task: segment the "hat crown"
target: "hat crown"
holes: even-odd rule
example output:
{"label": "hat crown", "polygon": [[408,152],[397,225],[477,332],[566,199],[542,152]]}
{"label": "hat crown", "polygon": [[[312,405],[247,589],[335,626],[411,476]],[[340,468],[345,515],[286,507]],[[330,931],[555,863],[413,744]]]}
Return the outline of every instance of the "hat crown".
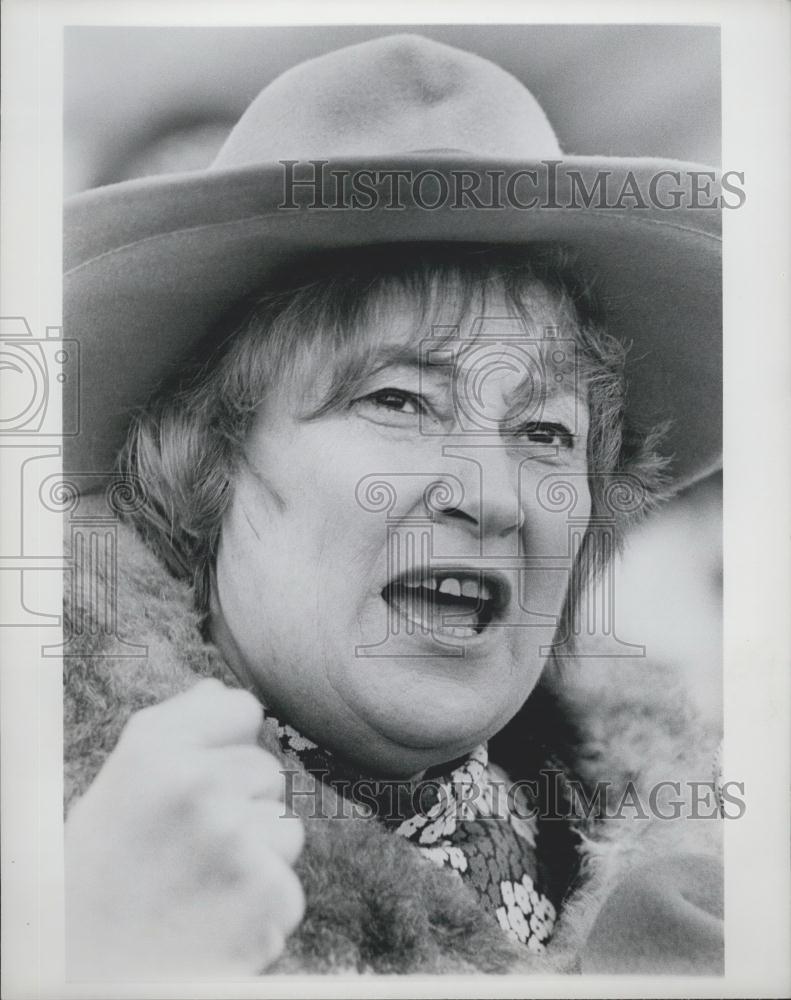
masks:
{"label": "hat crown", "polygon": [[226,169],[282,159],[331,159],[335,157],[370,157],[444,150],[463,151],[474,156],[539,160],[562,156],[558,140],[540,105],[523,84],[505,70],[482,57],[415,35],[390,35],[323,55],[290,69],[267,86],[250,105],[228,137],[211,168]]}

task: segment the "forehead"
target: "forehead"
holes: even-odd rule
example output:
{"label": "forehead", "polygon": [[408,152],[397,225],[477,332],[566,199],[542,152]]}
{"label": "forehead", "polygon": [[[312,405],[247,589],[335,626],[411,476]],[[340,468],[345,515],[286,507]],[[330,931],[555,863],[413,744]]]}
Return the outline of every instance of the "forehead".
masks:
{"label": "forehead", "polygon": [[507,297],[502,289],[479,289],[465,302],[454,287],[438,287],[429,303],[421,303],[402,293],[378,302],[360,334],[367,335],[366,351],[379,369],[398,366],[415,368],[431,377],[442,374],[469,379],[485,368],[488,382],[499,379],[505,384],[529,380],[546,382],[547,393],[580,393],[581,382],[577,377],[576,323],[570,309],[537,283],[516,304]]}
{"label": "forehead", "polygon": [[[563,288],[546,284],[524,269],[513,276],[490,271],[482,274],[460,268],[406,268],[375,274],[356,267],[305,293],[298,289],[290,296],[271,336],[257,340],[258,366],[269,370],[267,396],[287,395],[296,411],[317,416],[347,405],[371,376],[397,366],[408,367],[433,380],[454,378],[454,392],[460,381],[476,392],[475,371],[484,373],[490,389],[495,374],[508,380],[514,393],[520,385],[534,398],[565,395],[587,402],[586,379],[580,377],[576,341],[580,334],[575,305]],[[266,342],[274,347],[279,371],[272,382],[272,358]]]}
{"label": "forehead", "polygon": [[393,285],[378,289],[371,295],[362,317],[385,328],[407,343],[422,337],[442,338],[461,335],[466,341],[479,340],[493,341],[540,338],[545,328],[574,327],[573,309],[562,298],[537,279],[531,279],[520,289],[518,297],[509,293],[495,280],[473,280],[461,287],[457,279],[437,275],[426,288],[414,290]]}

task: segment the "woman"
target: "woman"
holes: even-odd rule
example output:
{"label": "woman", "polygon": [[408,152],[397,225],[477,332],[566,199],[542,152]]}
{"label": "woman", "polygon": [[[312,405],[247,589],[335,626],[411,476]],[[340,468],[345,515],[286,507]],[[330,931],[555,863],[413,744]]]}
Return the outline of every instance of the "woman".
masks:
{"label": "woman", "polygon": [[[67,306],[97,373],[79,462],[104,465],[122,442],[122,468],[141,493],[129,513],[118,600],[129,631],[143,627],[149,657],[118,672],[89,645],[66,677],[68,791],[67,858],[70,952],[75,967],[112,975],[251,974],[261,970],[486,971],[575,967],[601,900],[614,888],[622,901],[593,928],[587,966],[612,958],[613,929],[628,912],[662,912],[674,947],[656,950],[655,932],[630,944],[635,968],[716,967],[719,942],[715,903],[702,891],[691,918],[674,886],[711,882],[712,863],[678,856],[689,835],[670,834],[658,862],[600,869],[580,883],[581,839],[567,780],[591,776],[584,727],[596,728],[544,662],[572,655],[578,598],[628,524],[653,505],[665,480],[653,412],[660,389],[654,366],[628,368],[631,398],[625,398],[625,340],[661,350],[665,369],[681,376],[690,355],[712,335],[716,245],[704,227],[608,217],[590,210],[556,213],[558,144],[536,101],[514,79],[483,60],[418,38],[392,36],[298,66],[261,92],[206,173],[118,186],[84,196],[73,205]],[[701,396],[678,377],[671,411],[683,428],[670,442],[677,482],[715,461],[716,429],[688,430]],[[469,195],[470,165],[490,180],[500,164],[543,187],[539,207],[526,218],[517,190],[497,220]],[[652,298],[644,288],[651,265],[670,260],[668,242],[688,266]],[[324,173],[297,174],[295,167],[329,156],[335,201],[325,204]],[[592,264],[610,306],[606,329],[588,286]],[[694,344],[671,321],[680,303],[696,323]],[[97,377],[110,358],[120,377],[111,388]],[[360,202],[381,180],[390,201]],[[571,506],[556,503],[558,487],[574,495]],[[709,281],[689,286],[693,265]],[[570,161],[579,176],[598,164]]]}

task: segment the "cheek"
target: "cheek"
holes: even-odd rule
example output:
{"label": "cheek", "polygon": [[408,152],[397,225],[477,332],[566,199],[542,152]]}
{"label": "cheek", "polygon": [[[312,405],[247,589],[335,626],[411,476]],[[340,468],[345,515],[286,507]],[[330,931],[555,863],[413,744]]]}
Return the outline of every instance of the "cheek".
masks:
{"label": "cheek", "polygon": [[282,505],[263,503],[255,484],[240,482],[223,524],[215,571],[218,597],[225,618],[240,646],[248,653],[262,644],[285,659],[290,648],[315,651],[349,626],[349,620],[358,613],[357,603],[367,587],[383,540],[378,517],[366,518],[354,499],[353,487],[339,486],[337,481],[321,483],[315,477],[292,486],[281,477],[276,486]]}
{"label": "cheek", "polygon": [[264,496],[260,486],[243,478],[235,487],[233,500],[223,520],[215,568],[215,579],[218,601],[225,619],[239,644],[252,646],[259,643],[262,635],[269,635],[278,624],[284,610],[294,603],[290,596],[286,602],[281,595],[289,583],[289,568],[305,561],[293,550],[299,534],[287,538],[282,526],[284,516],[276,504]]}
{"label": "cheek", "polygon": [[251,648],[257,643],[257,628],[262,615],[255,613],[255,598],[261,591],[261,585],[257,577],[257,569],[254,562],[234,543],[233,532],[224,533],[219,546],[215,567],[215,602],[233,638],[241,651]]}

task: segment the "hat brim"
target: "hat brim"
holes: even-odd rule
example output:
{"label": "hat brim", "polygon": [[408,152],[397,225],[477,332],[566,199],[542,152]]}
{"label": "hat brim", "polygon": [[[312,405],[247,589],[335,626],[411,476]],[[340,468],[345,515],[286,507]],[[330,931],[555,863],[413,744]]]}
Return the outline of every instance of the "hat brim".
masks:
{"label": "hat brim", "polygon": [[[64,233],[64,334],[80,343],[79,379],[64,390],[73,395],[65,404],[79,411],[79,433],[64,439],[64,469],[69,472],[109,473],[125,436],[130,414],[143,404],[161,381],[179,370],[198,342],[234,303],[266,285],[272,271],[310,252],[372,244],[411,242],[464,242],[510,244],[561,243],[573,249],[584,272],[595,280],[606,313],[609,332],[631,343],[627,368],[627,405],[643,426],[670,418],[671,475],[679,488],[719,466],[722,426],[722,355],[720,211],[712,208],[608,207],[539,207],[549,201],[543,164],[478,160],[467,154],[424,154],[380,159],[333,161],[332,170],[434,170],[452,180],[453,171],[535,170],[538,207],[458,208],[447,202],[431,210],[409,202],[401,209],[282,209],[284,168],[278,163],[227,170],[163,176],[98,188],[66,202]],[[631,173],[643,192],[660,170],[699,171],[700,166],[658,160],[566,157],[559,170],[576,171],[591,185],[600,171],[607,171],[611,191],[619,192]]]}

